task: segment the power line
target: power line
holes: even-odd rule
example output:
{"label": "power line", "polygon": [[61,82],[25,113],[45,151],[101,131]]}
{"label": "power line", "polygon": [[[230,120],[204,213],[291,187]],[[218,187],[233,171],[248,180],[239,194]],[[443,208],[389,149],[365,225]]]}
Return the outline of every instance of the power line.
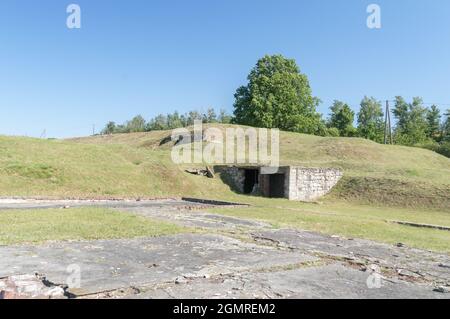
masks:
{"label": "power line", "polygon": [[[444,106],[450,106],[450,103],[434,103],[426,102],[422,102],[422,105],[429,105]],[[387,100],[387,101],[395,103],[397,101],[395,100]]]}
{"label": "power line", "polygon": [[[430,106],[434,105],[439,106],[443,106],[450,107],[450,103],[438,103],[422,102],[422,105],[426,106]],[[398,102],[394,99],[386,99],[378,100],[378,99],[376,100],[381,102],[383,101],[391,103],[395,103]],[[353,104],[345,103],[353,109],[357,109],[361,107],[360,106],[359,104],[356,106],[352,103]]]}
{"label": "power line", "polygon": [[450,103],[427,103],[423,102],[425,103],[421,103],[425,105],[429,105],[444,106],[450,106]]}

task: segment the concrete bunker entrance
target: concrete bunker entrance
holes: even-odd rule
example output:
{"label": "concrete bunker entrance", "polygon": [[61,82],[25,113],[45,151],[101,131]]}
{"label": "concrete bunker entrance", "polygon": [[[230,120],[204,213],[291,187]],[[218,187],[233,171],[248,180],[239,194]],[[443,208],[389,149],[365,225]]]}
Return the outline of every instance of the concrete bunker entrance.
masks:
{"label": "concrete bunker entrance", "polygon": [[273,174],[269,175],[265,175],[268,177],[268,194],[264,194],[267,196],[273,198],[284,198],[285,196],[284,187],[285,189],[285,174]]}
{"label": "concrete bunker entrance", "polygon": [[259,194],[265,197],[276,198],[282,198],[286,197],[285,190],[285,186],[286,176],[285,172],[280,172],[275,173],[265,174],[261,168],[242,168],[243,181],[243,185],[242,189],[244,194]]}
{"label": "concrete bunker entrance", "polygon": [[271,198],[286,198],[290,200],[307,201],[313,201],[329,193],[342,177],[343,173],[340,169],[332,168],[309,168],[294,166],[285,166],[276,168],[275,171],[273,167],[251,167],[229,166],[224,169],[227,179],[236,190],[241,193],[251,195],[258,195]]}
{"label": "concrete bunker entrance", "polygon": [[245,169],[244,189],[244,194],[251,194],[255,191],[255,186],[258,186],[259,182],[259,170],[257,169]]}

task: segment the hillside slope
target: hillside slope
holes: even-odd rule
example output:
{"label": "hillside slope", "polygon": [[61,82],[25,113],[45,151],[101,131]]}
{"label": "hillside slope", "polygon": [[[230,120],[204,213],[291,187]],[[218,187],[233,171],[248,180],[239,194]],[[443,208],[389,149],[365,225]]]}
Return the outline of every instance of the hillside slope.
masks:
{"label": "hillside slope", "polygon": [[203,186],[203,180],[199,179],[184,173],[182,168],[176,166],[171,162],[167,152],[150,151],[125,145],[103,145],[83,144],[62,140],[44,140],[27,138],[7,137],[0,137],[0,197],[16,196],[41,197],[88,198],[144,197],[146,198],[180,196],[186,195],[205,196],[216,188],[219,193],[229,189],[219,181],[211,181],[207,192]]}
{"label": "hillside slope", "polygon": [[[57,140],[51,141],[26,138],[0,137],[0,196],[18,196],[97,197],[158,197],[181,196],[204,196],[209,198],[242,200],[217,178],[213,180],[186,174],[183,167],[175,166],[170,159],[171,143],[160,143],[171,134],[168,130],[158,132],[123,134],[108,136],[99,136],[67,140]],[[280,132],[281,164],[311,167],[337,167],[343,169],[345,176],[338,186],[328,198],[384,205],[407,206],[417,206],[450,210],[450,159],[428,150],[398,146],[386,146],[362,139],[344,138],[326,138],[292,133]]]}

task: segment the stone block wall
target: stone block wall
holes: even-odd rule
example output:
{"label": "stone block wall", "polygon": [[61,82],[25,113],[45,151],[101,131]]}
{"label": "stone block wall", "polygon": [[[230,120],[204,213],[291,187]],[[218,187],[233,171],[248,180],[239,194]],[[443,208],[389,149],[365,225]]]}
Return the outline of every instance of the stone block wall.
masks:
{"label": "stone block wall", "polygon": [[338,169],[310,168],[290,167],[287,174],[287,180],[285,194],[288,194],[287,198],[291,200],[308,201],[313,201],[329,193],[332,189],[339,181],[343,176],[342,172]]}
{"label": "stone block wall", "polygon": [[244,191],[245,175],[245,170],[233,166],[229,166],[224,169],[223,170],[227,177],[232,183],[235,188],[241,193],[245,192]]}
{"label": "stone block wall", "polygon": [[[332,189],[339,181],[343,175],[342,171],[338,169],[320,168],[286,167],[280,167],[277,174],[285,174],[284,189],[285,197],[290,200],[305,201],[313,201],[329,193]],[[237,190],[242,193],[244,192],[245,174],[245,168],[229,166],[222,170],[226,173],[227,177]],[[269,175],[259,175],[259,193],[264,196],[269,196],[270,192],[270,187],[274,187],[270,183]]]}

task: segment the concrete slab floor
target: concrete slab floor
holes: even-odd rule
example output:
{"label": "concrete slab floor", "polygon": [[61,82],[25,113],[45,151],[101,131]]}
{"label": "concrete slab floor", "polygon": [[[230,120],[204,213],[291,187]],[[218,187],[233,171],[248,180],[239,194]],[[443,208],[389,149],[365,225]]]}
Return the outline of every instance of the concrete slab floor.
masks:
{"label": "concrete slab floor", "polygon": [[201,228],[206,233],[196,234],[184,234],[154,238],[88,241],[84,242],[59,242],[36,246],[0,246],[0,277],[38,272],[46,276],[49,281],[56,284],[66,284],[75,269],[80,269],[81,287],[70,288],[69,292],[80,298],[450,298],[448,291],[450,284],[450,256],[398,246],[388,245],[365,240],[344,238],[297,230],[282,229],[274,230],[270,225],[256,221],[227,217],[196,210],[206,206],[177,200],[164,201],[124,202],[111,201],[93,202],[76,201],[0,203],[0,208],[39,208],[69,206],[73,207],[94,205],[115,208],[148,217],[162,219],[182,225]]}
{"label": "concrete slab floor", "polygon": [[381,279],[379,286],[369,288],[367,284],[368,274],[351,268],[335,263],[330,265],[302,268],[264,273],[255,272],[210,279],[200,279],[180,285],[173,284],[155,289],[151,289],[134,295],[125,295],[124,298],[151,298],[155,299],[168,298],[190,298],[199,299],[203,298],[214,299],[277,299],[281,298],[312,299],[323,298],[340,299],[344,298],[349,299],[381,299],[385,298],[398,299],[422,298],[427,299],[438,298],[449,298],[449,296],[441,293],[435,292],[428,285],[419,285],[400,281],[396,282],[386,279]]}
{"label": "concrete slab floor", "polygon": [[40,246],[22,246],[0,247],[0,278],[15,274],[39,272],[45,275],[50,282],[57,283],[65,283],[70,274],[69,270],[71,265],[77,265],[81,271],[81,288],[71,290],[73,294],[81,295],[116,289],[123,287],[155,285],[174,281],[179,277],[187,278],[210,277],[222,274],[232,274],[241,272],[274,267],[282,267],[300,263],[315,261],[316,257],[307,255],[300,252],[288,252],[274,248],[244,242],[231,238],[215,235],[184,234],[180,235],[146,239],[120,240],[110,240],[86,242],[76,242],[56,243]]}

